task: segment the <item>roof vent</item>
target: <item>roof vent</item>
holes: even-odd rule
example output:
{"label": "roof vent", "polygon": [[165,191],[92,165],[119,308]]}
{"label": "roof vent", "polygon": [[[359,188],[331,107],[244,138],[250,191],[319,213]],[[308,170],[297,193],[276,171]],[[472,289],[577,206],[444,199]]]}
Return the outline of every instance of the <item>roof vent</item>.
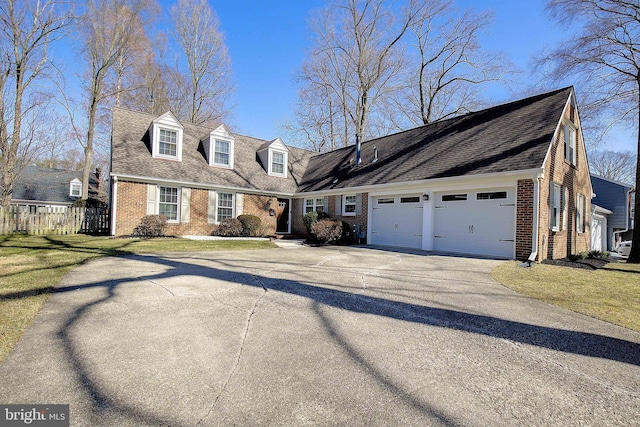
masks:
{"label": "roof vent", "polygon": [[378,158],[378,150],[377,146],[374,146],[373,149],[373,158],[372,163],[373,163],[377,162]]}

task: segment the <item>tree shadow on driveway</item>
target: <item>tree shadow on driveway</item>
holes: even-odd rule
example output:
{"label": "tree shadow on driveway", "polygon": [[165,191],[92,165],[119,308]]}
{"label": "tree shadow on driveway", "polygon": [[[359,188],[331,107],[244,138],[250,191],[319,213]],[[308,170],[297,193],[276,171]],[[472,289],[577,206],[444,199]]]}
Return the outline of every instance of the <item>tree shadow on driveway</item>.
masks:
{"label": "tree shadow on driveway", "polygon": [[[275,291],[306,298],[314,302],[314,308],[323,305],[358,313],[382,316],[393,319],[487,336],[572,354],[605,359],[640,366],[640,344],[607,336],[528,324],[455,310],[432,307],[332,289],[295,280],[286,280],[250,273],[188,263],[159,256],[129,255],[126,259],[164,266],[166,270],[158,273],[123,279],[108,280],[73,286],[63,286],[55,289],[54,293],[62,293],[84,289],[101,288],[106,291],[105,296],[78,307],[66,321],[57,334],[62,341],[65,353],[79,380],[92,401],[94,414],[98,417],[106,412],[115,411],[137,422],[161,425],[176,425],[175,421],[161,418],[158,414],[128,404],[108,395],[93,376],[80,354],[70,332],[74,326],[90,309],[106,302],[114,297],[118,288],[132,282],[151,281],[182,276],[192,276],[222,280],[242,285],[263,288],[266,292]],[[430,414],[444,424],[452,425],[456,423],[437,410],[414,398],[395,384],[388,382],[385,386],[396,390],[410,406]],[[366,363],[348,348],[348,344],[342,338],[337,339],[326,320],[322,320],[329,333],[358,364]],[[20,296],[6,295],[2,298],[15,298]],[[378,381],[383,376],[375,376]]]}

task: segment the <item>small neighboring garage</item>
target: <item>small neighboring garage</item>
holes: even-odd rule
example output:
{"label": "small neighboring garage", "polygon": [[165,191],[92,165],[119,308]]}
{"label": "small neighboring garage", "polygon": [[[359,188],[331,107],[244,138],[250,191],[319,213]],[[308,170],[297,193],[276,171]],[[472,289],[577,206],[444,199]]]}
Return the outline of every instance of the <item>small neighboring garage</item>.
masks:
{"label": "small neighboring garage", "polygon": [[436,193],[434,211],[434,250],[450,252],[455,252],[506,258],[515,258],[515,188],[501,188],[469,191],[455,191]]}

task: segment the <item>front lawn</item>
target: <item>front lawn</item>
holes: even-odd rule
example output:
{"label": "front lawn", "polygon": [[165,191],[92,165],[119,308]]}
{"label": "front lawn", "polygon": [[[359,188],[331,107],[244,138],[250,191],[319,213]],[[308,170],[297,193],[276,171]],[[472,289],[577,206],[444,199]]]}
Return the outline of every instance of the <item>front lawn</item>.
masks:
{"label": "front lawn", "polygon": [[234,240],[195,241],[176,238],[146,239],[94,237],[84,235],[36,236],[12,235],[14,236],[0,236],[0,362],[4,359],[29,324],[65,274],[72,269],[91,260],[104,256],[145,253],[222,250],[253,249],[274,248],[274,244],[268,241]]}
{"label": "front lawn", "polygon": [[492,277],[505,286],[525,295],[577,312],[599,319],[635,330],[640,332],[640,265],[621,263],[610,263],[601,269],[593,270],[545,264],[536,264],[529,268],[519,267],[516,261],[502,264],[492,271]]}

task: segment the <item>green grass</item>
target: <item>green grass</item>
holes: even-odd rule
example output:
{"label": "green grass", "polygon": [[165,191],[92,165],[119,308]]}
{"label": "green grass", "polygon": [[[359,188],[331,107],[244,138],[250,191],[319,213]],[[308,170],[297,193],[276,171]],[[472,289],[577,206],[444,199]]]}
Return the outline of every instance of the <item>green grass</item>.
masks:
{"label": "green grass", "polygon": [[525,295],[577,312],[640,332],[640,265],[617,263],[609,263],[603,269],[591,270],[543,264],[537,264],[530,268],[518,267],[518,262],[509,262],[496,267],[492,272],[492,277],[505,286]]}
{"label": "green grass", "polygon": [[130,254],[193,251],[256,249],[274,248],[274,244],[268,241],[235,240],[219,241],[194,241],[176,238],[142,239],[95,237],[83,235],[53,236],[36,236],[14,235],[12,236],[0,236],[0,362],[4,359],[64,275],[72,269],[98,257]]}

